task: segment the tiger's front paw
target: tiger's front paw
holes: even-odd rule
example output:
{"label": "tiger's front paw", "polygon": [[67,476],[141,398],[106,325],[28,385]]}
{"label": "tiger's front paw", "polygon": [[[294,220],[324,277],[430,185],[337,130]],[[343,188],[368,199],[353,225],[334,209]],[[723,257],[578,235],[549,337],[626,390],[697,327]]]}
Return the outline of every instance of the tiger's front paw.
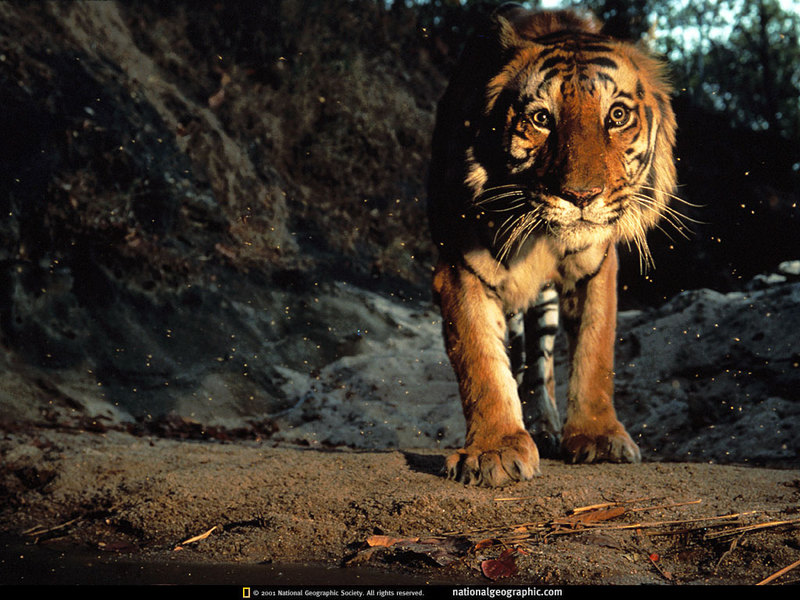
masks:
{"label": "tiger's front paw", "polygon": [[561,448],[566,461],[572,463],[590,463],[603,461],[637,463],[641,461],[640,450],[620,422],[616,422],[608,428],[582,428],[565,426],[562,439]]}
{"label": "tiger's front paw", "polygon": [[481,442],[474,442],[469,446],[449,456],[446,462],[447,477],[468,485],[494,486],[498,487],[521,481],[528,480],[539,474],[539,455],[536,446],[528,432],[521,430],[517,433],[504,436],[494,440],[489,439]]}

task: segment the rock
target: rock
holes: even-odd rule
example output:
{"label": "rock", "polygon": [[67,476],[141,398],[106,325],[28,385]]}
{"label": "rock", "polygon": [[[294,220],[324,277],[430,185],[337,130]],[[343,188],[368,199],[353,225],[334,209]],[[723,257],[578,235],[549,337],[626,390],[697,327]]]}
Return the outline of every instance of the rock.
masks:
{"label": "rock", "polygon": [[785,261],[779,264],[778,268],[779,272],[787,276],[800,277],[800,260],[794,260],[790,261]]}

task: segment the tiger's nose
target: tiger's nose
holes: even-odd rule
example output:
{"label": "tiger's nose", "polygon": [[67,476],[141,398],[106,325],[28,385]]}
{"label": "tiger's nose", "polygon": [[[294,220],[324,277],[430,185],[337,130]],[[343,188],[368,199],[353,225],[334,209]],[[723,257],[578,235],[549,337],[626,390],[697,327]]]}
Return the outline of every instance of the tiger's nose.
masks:
{"label": "tiger's nose", "polygon": [[578,207],[583,208],[587,206],[604,191],[604,187],[576,188],[564,187],[561,191],[561,196]]}

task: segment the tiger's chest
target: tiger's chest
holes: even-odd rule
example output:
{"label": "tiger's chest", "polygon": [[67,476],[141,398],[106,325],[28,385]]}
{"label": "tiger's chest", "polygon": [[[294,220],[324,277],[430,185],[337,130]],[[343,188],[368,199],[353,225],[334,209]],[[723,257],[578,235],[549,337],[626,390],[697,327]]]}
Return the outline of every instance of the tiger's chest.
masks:
{"label": "tiger's chest", "polygon": [[530,240],[517,256],[507,264],[498,263],[487,248],[465,252],[464,259],[466,267],[479,277],[489,291],[501,301],[506,312],[512,313],[529,308],[536,300],[542,289],[554,285],[558,290],[573,289],[579,281],[590,278],[597,273],[613,248],[609,243],[599,243],[576,250],[569,251],[557,242],[546,237]]}

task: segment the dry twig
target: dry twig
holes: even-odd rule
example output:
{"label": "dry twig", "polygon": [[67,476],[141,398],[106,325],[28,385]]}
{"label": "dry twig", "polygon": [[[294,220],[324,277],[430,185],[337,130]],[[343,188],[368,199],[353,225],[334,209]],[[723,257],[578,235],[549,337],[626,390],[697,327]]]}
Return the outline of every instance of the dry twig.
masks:
{"label": "dry twig", "polygon": [[217,529],[217,526],[215,526],[203,533],[188,539],[178,545],[177,548],[179,548],[184,545],[196,542],[207,538],[213,531]]}
{"label": "dry twig", "polygon": [[673,577],[672,573],[663,570],[658,564],[656,559],[654,559],[652,555],[648,555],[648,559],[652,565],[653,565],[660,575],[669,581],[673,581]]}
{"label": "dry twig", "polygon": [[[501,546],[507,550],[546,541],[549,537],[595,532],[634,530],[648,536],[685,535],[702,533],[701,541],[735,537],[730,546],[717,563],[717,568],[736,548],[740,539],[748,533],[786,525],[800,525],[800,519],[786,520],[776,520],[760,523],[748,523],[745,519],[761,512],[756,510],[693,518],[626,522],[611,522],[621,518],[648,511],[700,504],[700,499],[673,503],[651,504],[647,506],[632,507],[634,503],[653,502],[656,498],[642,498],[633,500],[599,503],[570,509],[564,516],[546,520],[440,533],[436,539],[440,545],[449,539],[458,539],[468,544],[470,553]],[[673,574],[663,569],[654,554],[647,557],[661,576],[670,581],[674,579]],[[767,583],[800,564],[799,560],[761,583]],[[528,499],[527,497],[496,497],[495,502],[508,502]],[[386,536],[373,536],[372,541],[385,538],[389,541],[410,541]],[[448,556],[454,553],[449,551]]]}
{"label": "dry twig", "polygon": [[800,566],[800,560],[799,560],[785,567],[756,584],[757,585],[764,585],[774,580],[793,569]]}
{"label": "dry twig", "polygon": [[48,528],[38,525],[22,532],[22,535],[25,535],[35,537],[39,537],[68,527],[74,524],[80,520],[80,516],[58,525]]}
{"label": "dry twig", "polygon": [[715,539],[735,535],[738,533],[742,533],[781,526],[783,525],[800,524],[800,519],[792,519],[790,520],[783,520],[752,524],[717,532],[710,532],[706,534],[705,539]]}

